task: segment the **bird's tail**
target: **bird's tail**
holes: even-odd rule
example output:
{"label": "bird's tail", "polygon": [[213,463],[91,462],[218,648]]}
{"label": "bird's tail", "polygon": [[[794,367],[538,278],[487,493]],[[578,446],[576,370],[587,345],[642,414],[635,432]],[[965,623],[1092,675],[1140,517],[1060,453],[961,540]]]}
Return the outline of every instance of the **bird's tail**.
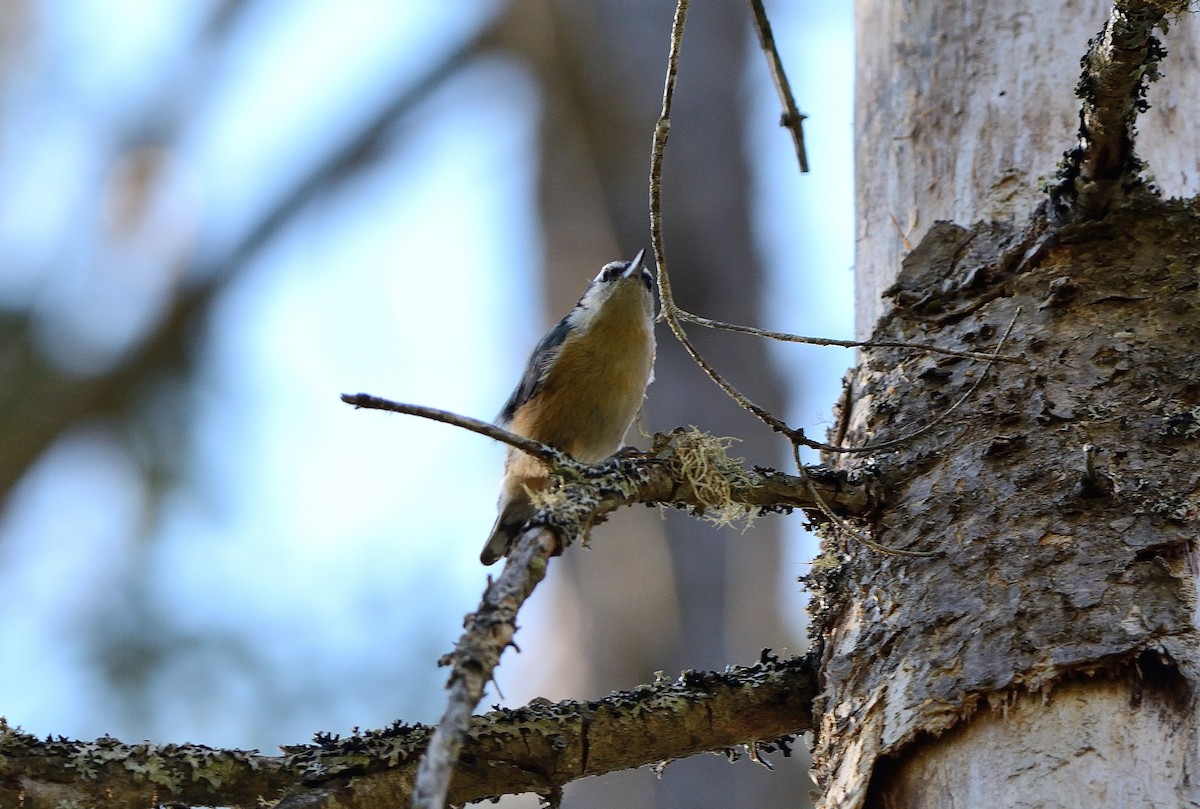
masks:
{"label": "bird's tail", "polygon": [[485,565],[491,565],[507,554],[523,526],[534,514],[535,510],[529,499],[528,492],[523,486],[520,491],[502,499],[498,515],[488,539],[480,555],[481,562]]}

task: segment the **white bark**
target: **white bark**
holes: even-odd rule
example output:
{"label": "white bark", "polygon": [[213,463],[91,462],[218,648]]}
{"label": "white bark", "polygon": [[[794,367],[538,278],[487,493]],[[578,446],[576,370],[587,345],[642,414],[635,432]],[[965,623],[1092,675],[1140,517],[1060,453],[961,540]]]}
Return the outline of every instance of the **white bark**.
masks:
{"label": "white bark", "polygon": [[[1075,145],[1080,103],[1073,93],[1088,40],[1099,32],[1112,6],[1099,0],[1069,0],[1059,3],[1006,1],[955,3],[903,0],[857,0],[857,62],[855,111],[857,231],[857,332],[865,340],[888,305],[879,294],[895,280],[902,258],[939,219],[967,226],[981,220],[1023,221],[1043,199],[1040,184],[1052,178],[1063,152]],[[1200,184],[1200,129],[1194,125],[1200,91],[1200,26],[1192,15],[1174,22],[1164,39],[1169,55],[1163,66],[1164,77],[1150,87],[1151,110],[1140,118],[1137,153],[1150,164],[1150,174],[1167,196],[1191,196]]]}
{"label": "white bark", "polygon": [[1029,809],[1048,806],[1084,809],[1099,807],[1167,807],[1200,805],[1200,785],[1195,783],[1195,724],[1183,709],[1187,704],[1153,688],[1140,695],[1141,683],[1085,680],[1059,686],[1050,694],[1024,694],[1001,706],[985,710],[965,724],[914,749],[906,764],[880,796],[880,805],[902,807],[987,807],[991,809]]}

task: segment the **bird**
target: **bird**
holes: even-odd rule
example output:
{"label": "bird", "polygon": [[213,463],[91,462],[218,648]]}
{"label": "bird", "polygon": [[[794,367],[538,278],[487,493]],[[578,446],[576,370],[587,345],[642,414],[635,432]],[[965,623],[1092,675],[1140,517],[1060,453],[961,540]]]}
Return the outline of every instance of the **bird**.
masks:
{"label": "bird", "polygon": [[[641,406],[652,378],[655,350],[652,276],[642,263],[644,248],[632,260],[606,263],[571,310],[534,347],[521,380],[501,410],[497,424],[511,432],[557,448],[583,463],[594,464],[616,453]],[[550,470],[535,457],[510,446],[506,456],[495,524],[479,558],[488,566],[507,554],[523,526],[536,512],[530,494],[548,486]]]}

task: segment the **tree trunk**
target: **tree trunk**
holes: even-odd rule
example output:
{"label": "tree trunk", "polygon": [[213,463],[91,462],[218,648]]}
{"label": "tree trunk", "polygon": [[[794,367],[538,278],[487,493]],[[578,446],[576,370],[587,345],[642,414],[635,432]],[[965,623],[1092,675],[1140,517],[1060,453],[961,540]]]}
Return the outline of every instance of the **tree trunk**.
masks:
{"label": "tree trunk", "polygon": [[[1076,144],[1080,104],[1074,93],[1085,46],[1100,29],[1112,5],[1098,0],[1073,0],[1052,4],[1013,0],[959,4],[857,0],[856,93],[857,323],[860,335],[868,336],[887,305],[881,293],[896,279],[902,258],[938,220],[968,224],[988,220],[1023,221],[1043,199],[1041,184],[1051,178],[1064,152]],[[1162,79],[1151,87],[1149,111],[1139,119],[1138,152],[1147,162],[1155,184],[1168,196],[1191,196],[1200,184],[1200,128],[1194,127],[1195,99],[1200,98],[1200,38],[1194,18],[1172,21]]]}
{"label": "tree trunk", "polygon": [[[997,2],[979,10],[928,3],[903,5],[859,2],[858,164],[860,329],[880,338],[934,341],[946,348],[991,350],[1013,323],[1001,353],[1023,355],[1027,364],[985,364],[891,349],[864,351],[840,417],[847,427],[843,446],[872,445],[921,434],[870,454],[840,456],[838,464],[875,477],[887,503],[868,526],[876,540],[893,547],[939,554],[931,559],[879,555],[844,537],[814,577],[824,680],[815,759],[825,807],[1185,805],[1199,804],[1195,688],[1197,672],[1195,529],[1200,503],[1200,217],[1187,202],[1167,202],[1144,193],[1098,222],[1061,226],[1028,217],[1044,198],[1038,180],[1052,177],[1059,154],[1075,144],[1079,101],[1070,97],[1087,39],[1101,29],[1107,10],[1070,3],[1053,9]],[[1185,20],[1172,24],[1163,81],[1153,86],[1138,149],[1159,185],[1175,193],[1195,193],[1195,132],[1182,132],[1175,101],[1200,97],[1170,76],[1194,80],[1195,25]]]}

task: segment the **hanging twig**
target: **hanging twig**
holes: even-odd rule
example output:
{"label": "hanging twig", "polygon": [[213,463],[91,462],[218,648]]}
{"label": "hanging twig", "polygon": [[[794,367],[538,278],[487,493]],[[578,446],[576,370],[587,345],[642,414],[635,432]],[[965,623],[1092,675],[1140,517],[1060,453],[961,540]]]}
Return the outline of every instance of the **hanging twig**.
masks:
{"label": "hanging twig", "polygon": [[[972,352],[956,352],[974,359],[985,359],[988,364],[980,378],[962,398],[937,418],[917,431],[896,441],[861,447],[841,447],[807,439],[802,430],[793,428],[748,398],[723,377],[695,348],[683,329],[681,321],[688,320],[710,327],[755,334],[762,330],[714,321],[684,312],[675,303],[666,261],[662,219],[661,191],[664,153],[669,133],[671,109],[678,70],[678,63],[689,0],[678,0],[672,29],[661,111],[654,133],[649,181],[650,220],[652,244],[656,262],[661,311],[660,316],[689,355],[705,374],[741,407],[757,417],[772,429],[785,435],[793,444],[798,443],[814,449],[840,453],[865,453],[902,443],[930,429],[945,418],[973,392],[995,362],[1000,361],[1003,337],[995,352],[988,355],[976,355]],[[809,341],[775,333],[762,334],[803,343]],[[860,343],[830,340],[829,344],[864,345]],[[1006,357],[1003,361],[1024,362],[1024,358]]]}
{"label": "hanging twig", "polygon": [[994,357],[999,355],[1022,310],[1019,306],[998,342],[995,350],[979,376],[965,392],[947,408],[929,422],[912,431],[897,438],[858,447],[846,447],[829,445],[805,439],[800,440],[804,445],[814,449],[845,454],[858,454],[876,451],[905,444],[925,433],[943,421],[968,399],[972,396],[987,376],[995,361]]}
{"label": "hanging twig", "polygon": [[756,416],[773,429],[793,438],[797,434],[785,423],[747,398],[721,376],[697,351],[686,335],[679,321],[678,310],[674,302],[666,266],[661,210],[661,188],[663,157],[669,132],[671,107],[677,76],[678,62],[689,0],[678,0],[672,30],[661,112],[654,133],[649,183],[651,235],[656,264],[661,307],[660,318],[666,322],[679,342],[706,375],[742,407]]}
{"label": "hanging twig", "polygon": [[678,0],[672,26],[666,76],[664,86],[661,112],[654,131],[649,182],[649,213],[651,230],[652,246],[658,271],[658,284],[661,297],[668,300],[672,297],[669,277],[665,273],[665,253],[661,212],[661,182],[663,159],[670,127],[670,113],[677,76],[679,56],[689,0]]}
{"label": "hanging twig", "polygon": [[777,90],[783,110],[779,124],[791,132],[799,165],[800,171],[805,173],[809,170],[803,135],[802,122],[807,116],[799,112],[775,43],[771,27],[761,0],[750,0],[754,23],[761,47],[766,55],[773,82]]}

